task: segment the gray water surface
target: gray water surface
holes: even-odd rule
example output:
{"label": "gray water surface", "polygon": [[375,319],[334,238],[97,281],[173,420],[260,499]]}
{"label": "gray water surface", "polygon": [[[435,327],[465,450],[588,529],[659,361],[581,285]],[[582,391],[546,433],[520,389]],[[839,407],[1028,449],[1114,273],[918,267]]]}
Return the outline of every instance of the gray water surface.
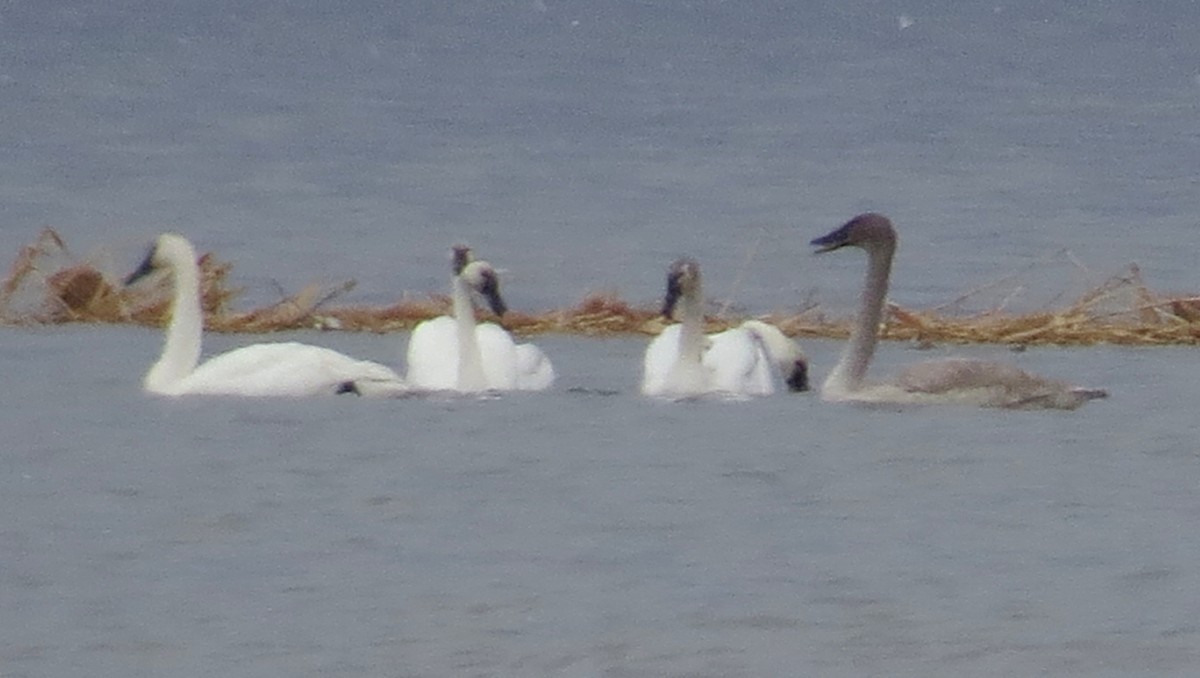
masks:
{"label": "gray water surface", "polygon": [[[962,350],[1109,387],[1115,396],[1073,413],[1008,412],[959,408],[865,408],[825,404],[808,394],[744,401],[657,402],[636,394],[642,339],[541,338],[563,375],[554,391],[481,399],[158,400],[139,393],[136,381],[159,345],[157,333],[126,328],[7,332],[0,367],[12,385],[0,416],[7,440],[0,485],[5,560],[0,569],[0,658],[6,676],[75,675],[498,675],[628,676],[889,675],[1191,675],[1200,659],[1196,521],[1200,517],[1195,420],[1176,405],[1194,399],[1200,370],[1188,367],[1183,349]],[[324,334],[299,338],[387,361],[405,338]],[[925,356],[890,343],[883,348],[880,370]],[[814,364],[831,365],[839,348],[834,342],[808,342]],[[217,336],[213,350],[250,338]]]}
{"label": "gray water surface", "polygon": [[[636,393],[644,339],[537,338],[561,374],[553,391],[482,399],[161,400],[141,393],[139,380],[161,347],[159,332],[120,326],[0,329],[0,676],[258,676],[1193,676],[1200,665],[1198,383],[1194,348],[960,349],[1111,391],[1112,397],[1071,413],[845,407],[791,394],[743,402],[646,400]],[[564,307],[597,290],[653,304],[671,258],[691,254],[704,266],[707,296],[741,314],[798,308],[814,293],[830,313],[849,313],[862,276],[862,256],[810,257],[807,242],[867,208],[892,215],[902,236],[890,297],[923,309],[1017,270],[1013,310],[1063,304],[1134,260],[1155,290],[1194,293],[1200,190],[1199,3],[720,2],[437,1],[363,4],[290,1],[0,2],[0,253],[14,254],[48,224],[116,280],[162,229],[178,230],[234,266],[243,306],[270,302],[311,282],[359,281],[344,302],[383,303],[446,289],[448,245],[465,240],[501,270],[509,306],[522,312]],[[295,337],[399,366],[405,335],[300,334]],[[839,355],[836,342],[807,342],[818,383]],[[886,344],[876,366],[880,374],[929,355]],[[207,353],[280,337],[209,336]]]}

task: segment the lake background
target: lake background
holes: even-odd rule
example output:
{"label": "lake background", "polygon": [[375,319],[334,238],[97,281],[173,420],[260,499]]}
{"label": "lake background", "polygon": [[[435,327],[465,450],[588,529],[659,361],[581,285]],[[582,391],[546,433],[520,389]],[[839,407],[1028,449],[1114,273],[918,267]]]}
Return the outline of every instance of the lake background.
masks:
{"label": "lake background", "polygon": [[[1113,397],[1072,414],[838,407],[804,395],[736,402],[650,403],[636,394],[643,338],[538,337],[561,374],[553,392],[474,400],[161,401],[140,393],[140,377],[161,346],[155,330],[74,326],[0,331],[0,370],[10,387],[0,399],[0,676],[328,676],[1193,675],[1200,660],[1199,509],[1195,349],[969,347],[948,352],[1002,359],[1112,391]],[[929,306],[1068,249],[1088,270],[1064,262],[1030,270],[1016,308],[1061,302],[1136,261],[1155,290],[1196,293],[1200,216],[1200,3],[1010,3],[543,2],[317,3],[0,3],[0,255],[12,257],[47,224],[115,277],[131,269],[156,233],[173,228],[234,265],[244,304],[268,303],[310,282],[359,281],[347,301],[378,303],[445,290],[448,245],[464,240],[503,271],[506,299],[515,310],[557,309],[597,290],[652,304],[670,260],[685,253],[701,260],[710,296],[747,313],[796,308],[813,294],[831,311],[849,313],[862,276],[862,256],[811,257],[808,242],[868,208],[890,214],[902,234],[891,297],[902,305]],[[289,334],[399,366],[405,335]],[[807,342],[818,382],[839,355],[837,342]],[[878,372],[927,355],[885,343]],[[218,335],[206,344],[212,353],[257,339]]]}

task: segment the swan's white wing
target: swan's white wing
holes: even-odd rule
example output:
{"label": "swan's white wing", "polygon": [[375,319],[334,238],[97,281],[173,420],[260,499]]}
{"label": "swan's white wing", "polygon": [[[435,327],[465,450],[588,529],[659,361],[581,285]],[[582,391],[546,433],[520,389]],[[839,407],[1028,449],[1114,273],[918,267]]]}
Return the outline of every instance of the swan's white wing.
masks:
{"label": "swan's white wing", "polygon": [[[456,322],[451,317],[444,316],[420,323],[410,338],[407,356],[409,385],[414,388],[437,390],[454,390],[458,388],[458,347]],[[507,331],[491,322],[476,326],[476,339],[481,355],[484,373],[489,389],[510,390],[521,387],[518,380],[518,348]]]}
{"label": "swan's white wing", "polygon": [[642,394],[654,396],[663,395],[668,392],[668,381],[672,368],[678,360],[679,337],[682,325],[674,324],[667,327],[656,337],[651,341],[646,350],[643,363]]}
{"label": "swan's white wing", "polygon": [[517,347],[511,336],[506,330],[493,323],[485,323],[476,326],[476,339],[481,353],[483,368],[489,388],[495,390],[513,390],[518,388]]}
{"label": "swan's white wing", "polygon": [[758,338],[751,332],[739,327],[708,336],[708,347],[703,355],[702,362],[709,372],[712,390],[745,395],[769,395],[775,392],[773,364]]}
{"label": "swan's white wing", "polygon": [[752,319],[741,323],[740,328],[753,334],[778,372],[779,376],[791,391],[804,391],[808,389],[808,362],[798,342],[790,338],[778,327],[756,319]]}
{"label": "swan's white wing", "polygon": [[521,390],[543,390],[549,388],[554,382],[556,375],[551,362],[545,354],[535,345],[530,343],[516,345],[517,375],[517,388]]}
{"label": "swan's white wing", "polygon": [[457,387],[458,367],[458,345],[455,320],[448,316],[441,316],[421,323],[413,331],[409,341],[407,352],[407,379],[411,387],[434,390],[452,390]]}
{"label": "swan's white wing", "polygon": [[353,359],[330,349],[293,342],[250,345],[219,355],[201,365],[172,389],[172,394],[197,394],[259,396],[304,396],[336,394],[344,383],[357,380],[399,381],[400,377],[389,368],[378,363]]}

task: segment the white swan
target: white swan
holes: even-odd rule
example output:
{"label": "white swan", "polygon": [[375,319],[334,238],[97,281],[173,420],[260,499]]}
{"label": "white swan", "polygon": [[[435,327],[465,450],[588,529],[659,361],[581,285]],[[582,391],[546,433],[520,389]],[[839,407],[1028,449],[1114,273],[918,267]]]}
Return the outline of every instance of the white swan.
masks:
{"label": "white swan", "polygon": [[1008,364],[968,359],[949,359],[924,362],[911,366],[890,382],[867,382],[865,376],[876,347],[897,237],[891,222],[881,214],[867,213],[855,217],[836,230],[811,242],[822,253],[853,245],[865,250],[868,256],[868,267],[858,315],[845,353],[823,384],[821,397],[825,400],[900,403],[960,403],[988,407],[1043,409],[1074,409],[1091,399],[1107,397],[1106,391],[1075,387],[1063,382],[1035,375]]}
{"label": "white swan", "polygon": [[675,309],[679,308],[680,322],[665,329],[648,346],[644,357],[642,391],[645,395],[679,397],[716,393],[736,395],[769,395],[775,391],[777,379],[781,377],[792,391],[807,390],[807,362],[797,344],[786,337],[778,328],[757,320],[748,321],[737,327],[707,337],[703,332],[703,301],[699,266],[694,260],[685,258],[674,262],[668,270],[667,289],[662,314],[669,319]]}
{"label": "white swan", "polygon": [[159,236],[140,266],[124,282],[129,285],[157,269],[167,268],[173,276],[174,296],[162,355],[146,374],[143,383],[145,391],[162,395],[305,396],[342,393],[353,383],[386,383],[395,388],[402,383],[399,375],[384,365],[354,359],[332,350],[293,342],[250,345],[219,355],[199,366],[203,328],[197,260],[194,248],[183,236],[167,233]]}
{"label": "white swan", "polygon": [[407,350],[408,382],[413,388],[473,393],[490,390],[544,390],[553,383],[556,376],[551,362],[539,348],[532,344],[517,344],[506,330],[492,323],[477,324],[471,296],[472,291],[478,292],[496,315],[501,316],[508,310],[500,295],[496,272],[487,262],[474,260],[468,248],[459,246],[453,249],[452,286],[453,316],[443,316],[420,323],[413,331]]}

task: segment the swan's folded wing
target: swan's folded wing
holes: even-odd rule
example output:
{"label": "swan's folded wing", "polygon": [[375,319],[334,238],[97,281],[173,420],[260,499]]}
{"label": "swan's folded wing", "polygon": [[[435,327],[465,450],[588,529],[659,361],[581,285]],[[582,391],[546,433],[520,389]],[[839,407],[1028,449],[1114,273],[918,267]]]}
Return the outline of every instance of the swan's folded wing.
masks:
{"label": "swan's folded wing", "polygon": [[642,393],[646,395],[663,395],[667,389],[667,383],[671,368],[678,359],[678,351],[680,328],[680,324],[673,324],[664,329],[660,334],[651,341],[646,350],[643,363]]}
{"label": "swan's folded wing", "polygon": [[708,336],[709,345],[703,356],[703,363],[710,372],[714,389],[724,392],[747,395],[771,395],[775,390],[773,364],[761,343],[753,333],[741,328],[736,328]]}
{"label": "swan's folded wing", "polygon": [[909,393],[947,396],[963,402],[985,406],[1020,409],[1074,409],[1087,400],[1097,396],[1085,389],[1077,389],[1064,382],[1035,375],[1010,364],[970,359],[948,359],[919,363],[904,370],[897,379],[897,385]]}
{"label": "swan's folded wing", "polygon": [[204,363],[178,384],[179,393],[255,396],[294,396],[333,395],[348,381],[360,379],[399,380],[399,375],[380,363],[353,359],[330,349],[292,342],[251,345],[222,354]]}
{"label": "swan's folded wing", "polygon": [[458,363],[457,356],[458,346],[455,321],[447,315],[421,322],[413,331],[409,341],[406,357],[407,367],[407,381],[412,387],[433,390],[451,390],[457,387]]}
{"label": "swan's folded wing", "polygon": [[548,388],[553,384],[556,375],[551,362],[545,354],[535,345],[530,343],[516,345],[517,377],[517,388],[523,390],[542,390]]}
{"label": "swan's folded wing", "polygon": [[485,375],[490,389],[499,390],[512,390],[518,388],[517,352],[515,343],[508,332],[494,323],[484,323],[476,326],[476,340],[479,346]]}

